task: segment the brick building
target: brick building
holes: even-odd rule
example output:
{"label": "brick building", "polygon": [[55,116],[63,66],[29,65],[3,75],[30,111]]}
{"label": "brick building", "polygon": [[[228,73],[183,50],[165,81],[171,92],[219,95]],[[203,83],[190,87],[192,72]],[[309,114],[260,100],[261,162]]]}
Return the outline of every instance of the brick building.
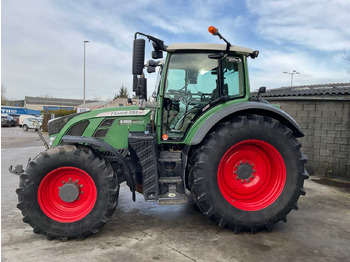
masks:
{"label": "brick building", "polygon": [[304,86],[284,87],[267,91],[262,97],[271,103],[281,105],[283,110],[293,117],[301,127],[306,136],[300,139],[303,145],[302,151],[307,155],[308,159],[307,170],[311,174],[350,178],[350,83],[339,83],[337,84],[315,85]]}

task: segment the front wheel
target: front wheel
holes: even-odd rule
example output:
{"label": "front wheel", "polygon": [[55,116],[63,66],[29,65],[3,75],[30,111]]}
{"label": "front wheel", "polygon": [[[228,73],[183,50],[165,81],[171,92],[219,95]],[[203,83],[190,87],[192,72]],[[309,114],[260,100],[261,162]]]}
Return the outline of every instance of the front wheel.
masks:
{"label": "front wheel", "polygon": [[307,175],[304,165],[306,158],[300,151],[301,144],[294,137],[291,130],[272,118],[254,115],[235,117],[232,121],[223,123],[216,127],[205,139],[201,145],[194,151],[190,160],[189,183],[194,200],[202,211],[221,226],[227,226],[232,228],[237,232],[244,228],[250,229],[253,234],[260,228],[271,230],[273,224],[281,220],[286,221],[287,214],[293,209],[297,209],[297,202],[300,195],[305,194],[303,183]]}
{"label": "front wheel", "polygon": [[29,129],[27,125],[23,125],[23,129],[24,131],[28,131],[28,129]]}
{"label": "front wheel", "polygon": [[66,145],[53,148],[41,153],[29,163],[25,171],[20,177],[20,187],[16,190],[19,202],[18,207],[24,216],[23,221],[34,227],[34,232],[46,235],[48,239],[58,238],[63,239],[77,238],[82,239],[93,233],[98,232],[102,227],[111,217],[117,204],[118,199],[119,187],[117,176],[114,172],[110,163],[87,147],[82,146],[78,147],[71,145]]}

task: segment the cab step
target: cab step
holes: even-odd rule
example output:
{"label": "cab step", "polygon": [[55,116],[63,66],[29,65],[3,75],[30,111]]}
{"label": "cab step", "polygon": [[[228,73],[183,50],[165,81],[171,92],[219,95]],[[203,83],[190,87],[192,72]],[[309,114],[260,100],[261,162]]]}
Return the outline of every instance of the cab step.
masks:
{"label": "cab step", "polygon": [[169,184],[174,183],[183,183],[183,181],[181,177],[160,177],[158,180],[159,183]]}
{"label": "cab step", "polygon": [[[159,204],[164,205],[168,205],[183,204],[187,202],[187,198],[184,192],[179,192],[178,184],[174,183],[168,185],[168,192],[164,193],[164,194],[159,196]],[[180,183],[182,187],[182,180],[181,179]],[[182,189],[180,186],[180,190]]]}
{"label": "cab step", "polygon": [[171,205],[184,204],[188,202],[187,198],[185,194],[178,194],[178,196],[172,197],[170,197],[166,195],[161,195],[159,198],[158,203],[161,205]]}

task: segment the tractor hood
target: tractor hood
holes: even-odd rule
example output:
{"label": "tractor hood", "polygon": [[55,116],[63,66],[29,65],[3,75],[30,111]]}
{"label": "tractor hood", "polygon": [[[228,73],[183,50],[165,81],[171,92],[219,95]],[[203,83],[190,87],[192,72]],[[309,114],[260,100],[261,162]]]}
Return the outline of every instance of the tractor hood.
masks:
{"label": "tractor hood", "polygon": [[145,131],[147,125],[150,121],[150,109],[141,110],[136,106],[127,106],[125,107],[118,107],[98,109],[82,113],[74,114],[62,117],[49,121],[49,128],[50,142],[51,146],[55,146],[61,143],[61,140],[64,135],[79,136],[94,137],[103,140],[116,148],[127,147],[127,137],[129,131],[134,131],[136,132]]}

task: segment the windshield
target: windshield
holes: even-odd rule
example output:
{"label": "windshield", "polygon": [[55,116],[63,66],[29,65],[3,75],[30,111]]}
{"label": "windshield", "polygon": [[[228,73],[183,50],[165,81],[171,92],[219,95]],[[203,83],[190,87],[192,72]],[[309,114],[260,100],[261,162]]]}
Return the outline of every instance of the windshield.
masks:
{"label": "windshield", "polygon": [[163,133],[167,133],[169,138],[181,139],[191,123],[202,113],[205,106],[209,104],[213,104],[223,97],[227,99],[232,99],[244,96],[244,79],[242,58],[238,56],[228,56],[220,60],[208,58],[208,53],[176,53],[171,55],[169,62],[165,85],[164,99],[167,104],[171,104],[170,108],[164,108],[163,117]]}

